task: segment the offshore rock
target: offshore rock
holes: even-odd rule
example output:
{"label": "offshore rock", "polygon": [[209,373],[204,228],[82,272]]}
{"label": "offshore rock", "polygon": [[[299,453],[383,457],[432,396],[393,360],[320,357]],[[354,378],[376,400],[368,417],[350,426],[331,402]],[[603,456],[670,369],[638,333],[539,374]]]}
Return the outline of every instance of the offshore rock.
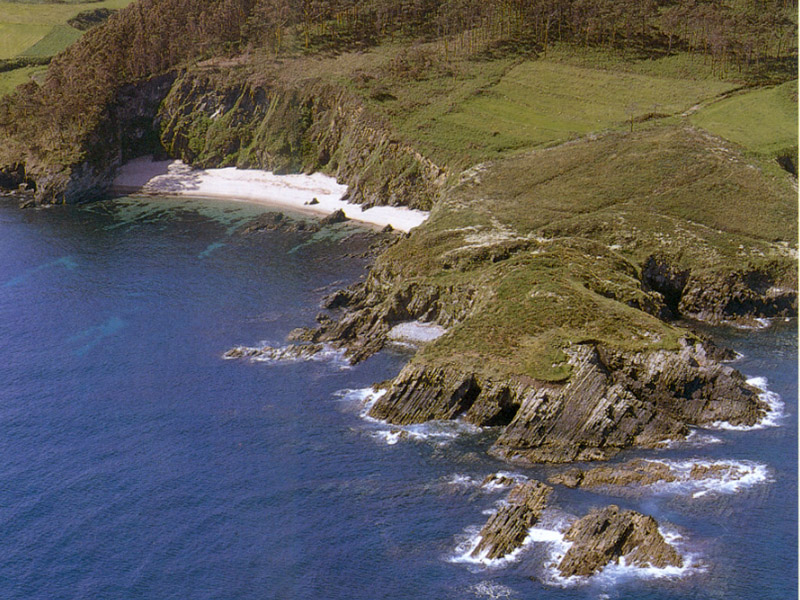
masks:
{"label": "offshore rock", "polygon": [[637,459],[618,465],[603,466],[587,470],[574,468],[548,478],[548,483],[564,485],[571,488],[592,488],[648,486],[660,482],[673,482],[678,480],[679,476],[669,465],[659,461]]}
{"label": "offshore rock", "polygon": [[282,361],[309,360],[322,352],[325,348],[323,344],[290,344],[283,347],[275,347],[265,346],[260,348],[240,346],[235,347],[224,353],[223,358],[228,359],[249,358],[253,359]]}
{"label": "offshore rock", "polygon": [[599,511],[594,511],[573,524],[565,535],[565,539],[573,544],[557,567],[563,577],[589,576],[597,572],[610,563],[617,562],[624,558],[625,564],[631,566],[664,568],[670,566],[683,567],[683,560],[679,553],[665,540],[659,531],[658,524],[653,518],[634,511],[621,511],[617,506],[611,505]]}
{"label": "offshore rock", "polygon": [[479,426],[505,426],[490,452],[500,458],[523,463],[564,462],[608,459],[624,449],[636,446],[650,448],[661,446],[665,440],[683,439],[690,433],[689,426],[709,426],[720,421],[738,425],[754,425],[766,414],[767,406],[759,397],[759,390],[749,385],[737,371],[708,357],[701,342],[684,338],[679,351],[661,350],[643,353],[627,353],[589,344],[574,345],[569,351],[572,373],[567,383],[551,383],[521,378],[498,381],[451,367],[430,366],[411,361],[392,382],[387,392],[371,409],[370,416],[395,424],[404,425],[438,419],[461,419]]}
{"label": "offshore rock", "polygon": [[552,491],[552,488],[538,481],[534,480],[515,486],[509,494],[504,505],[492,515],[481,530],[479,544],[471,551],[471,556],[492,559],[502,558],[522,546],[528,535],[528,530],[537,523]]}

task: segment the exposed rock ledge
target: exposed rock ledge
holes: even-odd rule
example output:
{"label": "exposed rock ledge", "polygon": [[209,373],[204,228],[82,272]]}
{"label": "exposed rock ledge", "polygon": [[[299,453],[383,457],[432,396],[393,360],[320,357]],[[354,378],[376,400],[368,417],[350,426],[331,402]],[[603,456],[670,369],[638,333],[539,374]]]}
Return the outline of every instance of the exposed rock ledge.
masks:
{"label": "exposed rock ledge", "polygon": [[683,560],[679,553],[666,541],[659,531],[658,524],[653,518],[634,511],[621,511],[617,506],[611,505],[599,511],[592,512],[572,525],[565,535],[565,539],[573,544],[557,567],[563,577],[589,576],[597,572],[610,563],[623,559],[628,566],[665,568],[670,566],[683,567]]}
{"label": "exposed rock ledge", "polygon": [[524,379],[498,381],[449,367],[430,367],[412,360],[392,382],[387,393],[377,401],[370,411],[369,416],[402,426],[437,419],[461,419],[479,426],[505,426],[490,452],[501,458],[525,463],[564,462],[608,459],[624,449],[635,446],[652,448],[662,445],[666,440],[683,439],[690,433],[689,426],[707,426],[723,421],[736,425],[753,425],[766,415],[767,405],[758,397],[759,390],[747,384],[742,374],[709,358],[701,342],[683,338],[679,351],[660,350],[647,353],[625,353],[590,344],[576,345],[569,351],[572,373],[568,382],[560,384]]}
{"label": "exposed rock ledge", "polygon": [[617,465],[605,465],[586,470],[573,468],[548,478],[550,484],[559,484],[572,488],[583,488],[618,496],[638,496],[664,484],[678,484],[683,492],[698,497],[704,495],[717,484],[727,484],[733,489],[768,480],[765,465],[727,460],[723,461],[711,461],[695,460],[679,462],[671,461],[636,459]]}
{"label": "exposed rock ledge", "polygon": [[495,513],[491,516],[480,532],[480,540],[471,553],[472,558],[479,558],[498,559],[510,554],[522,546],[528,535],[528,530],[537,523],[553,489],[538,481],[534,480],[515,486],[509,494],[504,505]]}

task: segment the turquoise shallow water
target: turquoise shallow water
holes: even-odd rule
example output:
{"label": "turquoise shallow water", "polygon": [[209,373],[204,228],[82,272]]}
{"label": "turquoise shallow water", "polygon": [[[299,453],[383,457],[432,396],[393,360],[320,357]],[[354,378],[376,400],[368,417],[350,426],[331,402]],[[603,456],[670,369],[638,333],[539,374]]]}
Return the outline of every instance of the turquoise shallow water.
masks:
{"label": "turquoise shallow water", "polygon": [[[411,598],[528,598],[744,599],[797,597],[797,341],[794,322],[777,324],[765,331],[715,330],[713,335],[745,355],[736,366],[749,377],[761,377],[786,405],[780,426],[749,432],[713,431],[714,444],[624,455],[685,459],[734,459],[766,468],[767,480],[734,493],[672,494],[636,499],[614,499],[579,491],[557,489],[556,509],[581,516],[591,507],[614,503],[654,515],[682,536],[682,548],[697,566],[677,578],[622,571],[562,587],[543,568],[552,546],[535,542],[511,564],[490,568],[456,561],[471,536],[503,494],[482,490],[475,484],[492,471],[511,469],[484,454],[496,432],[450,427],[425,427],[409,440],[396,442],[383,427],[360,418],[359,390],[396,374],[408,357],[399,350],[385,352],[351,369],[338,360],[274,365],[221,360],[221,354],[234,344],[280,343],[293,327],[313,324],[321,294],[362,277],[364,262],[344,256],[366,248],[353,229],[337,227],[316,235],[268,233],[242,238],[232,232],[259,209],[240,204],[129,199],[109,204],[31,211],[0,203],[0,597],[17,599],[302,598],[337,599]],[[552,469],[516,470],[521,475],[544,478]]]}

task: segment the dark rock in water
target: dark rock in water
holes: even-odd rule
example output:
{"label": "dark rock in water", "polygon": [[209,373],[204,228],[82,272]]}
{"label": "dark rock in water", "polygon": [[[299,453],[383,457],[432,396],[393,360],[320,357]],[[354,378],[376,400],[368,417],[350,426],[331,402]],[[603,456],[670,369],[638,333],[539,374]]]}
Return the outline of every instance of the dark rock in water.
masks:
{"label": "dark rock in water", "polygon": [[319,202],[317,198],[315,197],[311,199],[313,200],[307,202],[306,204],[311,206],[319,204]]}
{"label": "dark rock in water", "polygon": [[260,215],[242,227],[236,232],[242,235],[248,235],[256,232],[267,231],[302,232],[315,232],[319,230],[319,226],[317,224],[291,218],[280,212],[268,212]]}
{"label": "dark rock in water", "polygon": [[324,344],[290,344],[283,347],[275,347],[265,346],[261,348],[255,348],[239,346],[227,351],[222,357],[228,359],[249,358],[256,358],[264,360],[286,361],[301,360],[307,360],[317,355],[324,350]]}
{"label": "dark rock in water", "polygon": [[391,224],[387,224],[381,231],[383,233],[390,233],[394,231],[394,229]]}
{"label": "dark rock in water", "polygon": [[623,556],[626,564],[641,567],[651,566],[661,568],[672,566],[683,567],[683,560],[679,553],[665,540],[659,531],[658,524],[653,518],[634,511],[621,511],[617,506],[611,505],[601,510],[590,513],[573,524],[565,535],[565,539],[573,544],[557,567],[563,577],[592,575],[610,563],[618,562]]}
{"label": "dark rock in water", "polygon": [[518,480],[513,477],[501,474],[502,473],[494,473],[485,477],[480,487],[510,487],[517,484]]}
{"label": "dark rock in water", "polygon": [[533,480],[528,482],[518,485],[511,490],[504,506],[491,516],[480,532],[481,540],[471,554],[474,557],[484,556],[489,559],[501,558],[521,547],[528,534],[528,530],[537,523],[552,491],[552,488],[538,481]]}
{"label": "dark rock in water", "polygon": [[548,478],[548,482],[552,484],[560,484],[572,488],[582,487],[583,488],[645,486],[660,482],[673,482],[678,480],[678,475],[666,464],[662,462],[637,459],[623,464],[617,465],[602,466],[585,471],[578,468],[574,468]]}
{"label": "dark rock in water", "polygon": [[347,217],[342,209],[338,209],[327,216],[320,221],[321,225],[326,225],[335,224],[347,221],[349,217]]}

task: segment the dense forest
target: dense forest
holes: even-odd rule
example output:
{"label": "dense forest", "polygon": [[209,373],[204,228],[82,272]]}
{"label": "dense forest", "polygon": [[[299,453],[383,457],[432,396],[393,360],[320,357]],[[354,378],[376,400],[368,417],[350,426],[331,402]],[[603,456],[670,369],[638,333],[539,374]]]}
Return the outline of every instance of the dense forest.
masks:
{"label": "dense forest", "polygon": [[688,52],[710,62],[714,74],[757,82],[765,73],[789,79],[795,71],[797,50],[796,0],[503,0],[495,3],[476,0],[212,0],[140,0],[110,17],[105,25],[92,30],[52,61],[44,84],[28,83],[0,102],[0,126],[7,141],[0,160],[6,164],[25,153],[28,160],[56,154],[67,161],[81,158],[73,153],[120,87],[200,58],[246,52],[266,53],[274,57],[341,51],[396,40],[440,41],[442,58],[475,56],[491,51],[545,53],[554,42],[639,52],[658,57],[675,52]]}

